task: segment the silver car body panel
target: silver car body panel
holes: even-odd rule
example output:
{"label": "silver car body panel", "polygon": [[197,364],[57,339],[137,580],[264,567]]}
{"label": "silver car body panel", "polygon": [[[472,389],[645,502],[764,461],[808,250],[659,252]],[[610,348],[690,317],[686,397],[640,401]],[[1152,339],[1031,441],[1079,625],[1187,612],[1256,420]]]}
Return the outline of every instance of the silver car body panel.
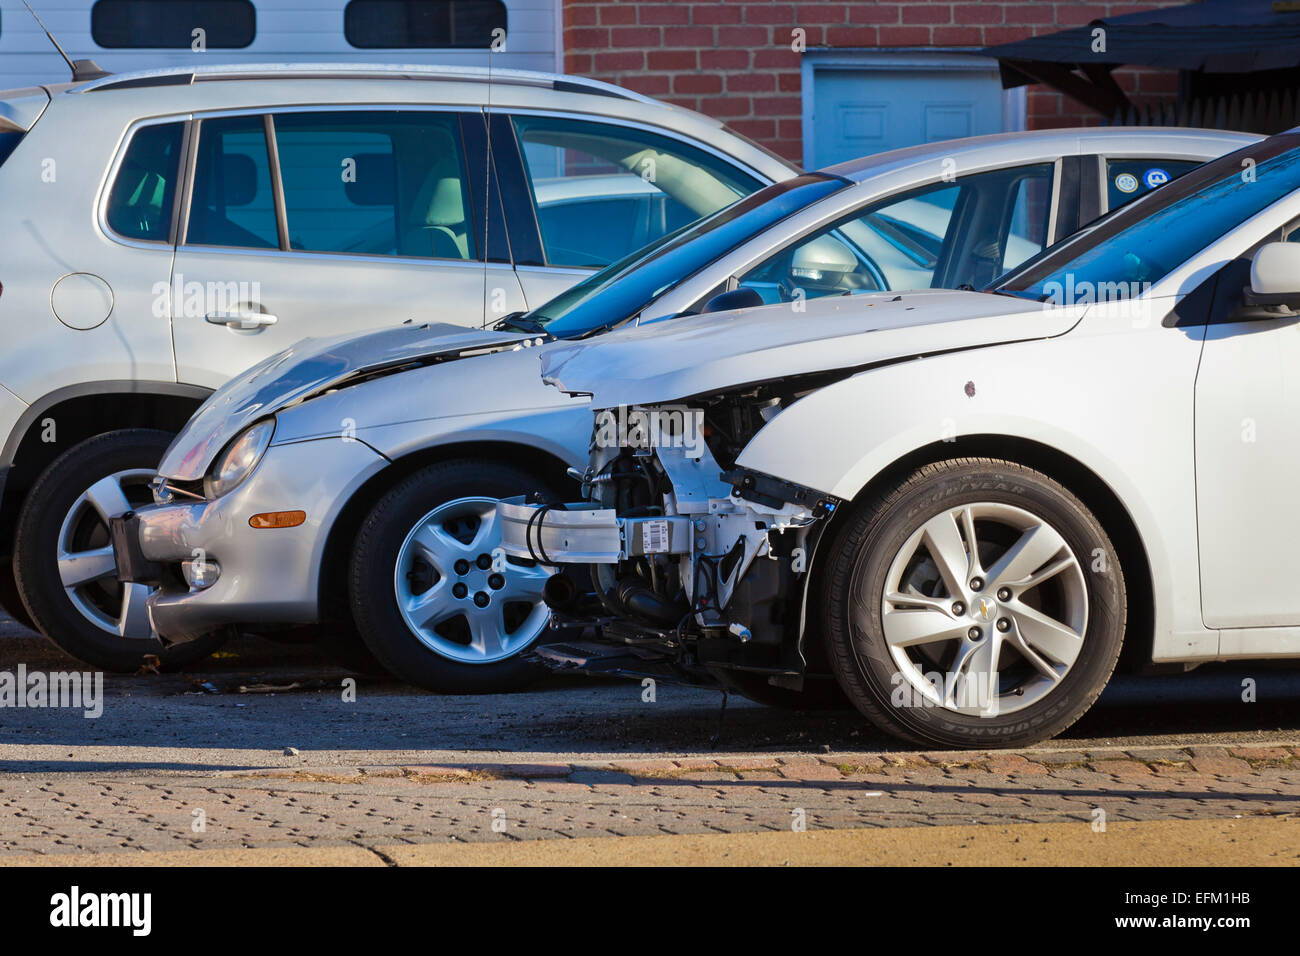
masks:
{"label": "silver car body panel", "polygon": [[[24,404],[39,404],[62,390],[112,382],[182,383],[214,389],[241,370],[312,332],[318,335],[432,318],[478,327],[483,322],[483,293],[502,288],[507,306],[532,296],[509,266],[447,260],[382,260],[384,269],[403,273],[390,299],[369,303],[356,297],[378,262],[370,257],[188,246],[119,239],[105,230],[98,215],[131,128],[142,124],[227,114],[303,109],[387,108],[522,111],[578,117],[653,131],[719,155],[766,183],[788,178],[795,168],[708,117],[598,82],[554,74],[493,70],[489,101],[488,70],[344,64],[243,64],[119,74],[87,83],[0,94],[6,124],[31,129],[0,169],[0,185],[22,199],[0,207],[0,231],[9,237],[0,314],[6,346],[0,361],[0,384]],[[207,324],[202,315],[173,314],[168,285],[177,281],[256,282],[269,290],[272,275],[286,286],[281,298],[266,304],[282,321],[251,333]],[[100,324],[65,325],[51,310],[51,289],[68,275],[98,277],[112,292]],[[528,279],[546,296],[580,279],[584,270],[530,270]],[[468,302],[429,296],[431,277],[439,274],[475,293]],[[0,435],[9,436],[23,415],[0,404]],[[317,277],[314,301],[297,293],[305,266]],[[192,76],[193,81],[120,87],[146,78]]]}
{"label": "silver car body panel", "polygon": [[525,338],[521,335],[440,324],[388,328],[358,335],[343,335],[326,338],[308,338],[254,365],[212,395],[181,430],[161,464],[158,472],[168,478],[190,482],[202,478],[213,458],[229,441],[250,424],[356,376],[417,359],[423,360],[510,345]]}

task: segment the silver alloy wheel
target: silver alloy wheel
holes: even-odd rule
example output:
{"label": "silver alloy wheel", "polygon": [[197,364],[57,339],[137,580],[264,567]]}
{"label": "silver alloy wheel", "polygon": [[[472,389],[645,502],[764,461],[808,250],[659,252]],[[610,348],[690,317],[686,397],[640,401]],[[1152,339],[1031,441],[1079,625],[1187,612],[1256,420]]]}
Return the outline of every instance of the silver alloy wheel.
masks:
{"label": "silver alloy wheel", "polygon": [[501,533],[496,511],[497,498],[465,497],[446,502],[425,515],[408,533],[399,550],[395,567],[394,588],[399,610],[410,632],[432,651],[451,660],[472,664],[488,664],[510,658],[530,645],[547,625],[548,611],[541,599],[543,584],[556,569],[493,554],[500,547]]}
{"label": "silver alloy wheel", "polygon": [[156,472],[150,469],[130,469],[117,472],[100,479],[77,498],[65,516],[58,533],[56,557],[60,581],[70,601],[80,614],[103,631],[119,636],[142,634],[152,639],[152,630],[148,621],[146,601],[155,588],[137,583],[123,585],[116,581],[116,566],[107,520],[133,509],[129,492],[142,493]]}
{"label": "silver alloy wheel", "polygon": [[924,522],[904,543],[887,570],[882,605],[882,631],[893,661],[920,704],[985,717],[1011,713],[1038,702],[1059,686],[1081,651],[1087,627],[1088,599],[1083,568],[1060,532],[1027,510],[1002,503],[980,502],[946,510]]}

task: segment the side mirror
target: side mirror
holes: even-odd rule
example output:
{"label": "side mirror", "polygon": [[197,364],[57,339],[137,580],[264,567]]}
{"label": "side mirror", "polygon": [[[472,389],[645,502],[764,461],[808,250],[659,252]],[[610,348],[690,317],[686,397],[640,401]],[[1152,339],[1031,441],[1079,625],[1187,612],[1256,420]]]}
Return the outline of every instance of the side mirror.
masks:
{"label": "side mirror", "polygon": [[1300,311],[1300,244],[1284,242],[1273,242],[1262,246],[1255,254],[1251,264],[1249,285],[1244,292],[1243,299],[1248,306],[1280,307],[1269,310],[1274,314],[1284,316],[1290,312]]}
{"label": "side mirror", "polygon": [[709,299],[701,310],[702,314],[758,307],[765,304],[761,295],[754,289],[742,286],[732,290],[721,293]]}

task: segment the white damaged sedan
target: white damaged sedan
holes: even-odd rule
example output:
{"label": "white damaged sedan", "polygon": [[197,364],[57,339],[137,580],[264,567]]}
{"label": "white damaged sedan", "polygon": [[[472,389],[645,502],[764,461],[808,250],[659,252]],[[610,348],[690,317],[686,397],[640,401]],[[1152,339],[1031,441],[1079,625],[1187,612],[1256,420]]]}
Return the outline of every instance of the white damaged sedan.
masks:
{"label": "white damaged sedan", "polygon": [[1300,656],[1300,589],[1295,587],[1300,520],[1294,489],[1300,454],[1300,134],[1270,138],[1194,170],[1031,260],[984,291],[939,291],[832,298],[678,320],[667,331],[644,325],[542,354],[542,379],[597,408],[583,502],[557,506],[515,500],[499,504],[506,552],[554,565],[591,565],[590,595],[558,578],[546,590],[556,621],[600,624],[599,640],[549,645],[542,653],[556,665],[722,685],[770,702],[807,702],[838,686],[867,718],[904,739],[944,747],[1023,745],[1056,735],[1076,721],[1102,692],[1125,643],[1154,663]]}

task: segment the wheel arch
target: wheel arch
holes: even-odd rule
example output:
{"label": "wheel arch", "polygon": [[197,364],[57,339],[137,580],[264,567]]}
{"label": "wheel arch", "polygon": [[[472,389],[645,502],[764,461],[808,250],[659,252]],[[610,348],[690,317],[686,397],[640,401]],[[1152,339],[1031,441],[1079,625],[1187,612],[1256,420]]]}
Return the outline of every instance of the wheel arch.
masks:
{"label": "wheel arch", "polygon": [[[161,428],[175,432],[180,429],[212,391],[203,387],[171,382],[118,380],[81,383],[52,391],[29,406],[12,429],[0,453],[0,481],[4,490],[0,498],[0,541],[9,542],[4,546],[6,559],[19,509],[31,485],[54,459],[80,442],[108,431],[137,427]],[[55,440],[46,442],[42,437],[49,420],[53,420]]]}
{"label": "wheel arch", "polygon": [[365,517],[377,499],[398,483],[422,468],[441,462],[465,458],[477,458],[508,465],[536,468],[541,476],[558,488],[573,481],[567,475],[567,464],[552,452],[519,442],[491,439],[451,442],[418,449],[396,459],[359,486],[340,510],[329,531],[324,548],[318,583],[318,609],[323,621],[350,620],[346,578],[351,545]]}

